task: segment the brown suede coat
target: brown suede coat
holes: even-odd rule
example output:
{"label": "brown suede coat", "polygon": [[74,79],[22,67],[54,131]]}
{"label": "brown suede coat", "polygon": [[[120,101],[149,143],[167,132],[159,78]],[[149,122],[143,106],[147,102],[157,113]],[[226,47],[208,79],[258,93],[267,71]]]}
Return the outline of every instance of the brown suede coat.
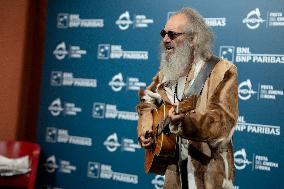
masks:
{"label": "brown suede coat", "polygon": [[[220,60],[213,69],[211,75],[207,79],[201,94],[197,100],[196,109],[193,111],[187,112],[181,126],[182,130],[180,136],[187,139],[189,144],[188,148],[189,158],[193,166],[195,185],[193,188],[202,189],[210,189],[231,188],[232,185],[228,186],[225,181],[226,180],[230,182],[234,180],[233,153],[231,139],[238,116],[238,99],[237,70],[234,65],[224,60]],[[137,108],[139,116],[137,132],[140,137],[142,133],[142,124],[144,128],[152,124],[151,113],[155,105],[141,102]],[[176,165],[170,165],[166,171],[164,189],[176,189],[180,188],[180,178],[178,169]],[[163,75],[157,74],[153,79],[153,81],[147,89],[160,94],[163,100],[170,103],[165,91],[160,85]],[[189,81],[193,76],[193,70],[191,70],[188,75]],[[227,166],[227,175],[225,168]],[[143,96],[142,92],[140,95]]]}

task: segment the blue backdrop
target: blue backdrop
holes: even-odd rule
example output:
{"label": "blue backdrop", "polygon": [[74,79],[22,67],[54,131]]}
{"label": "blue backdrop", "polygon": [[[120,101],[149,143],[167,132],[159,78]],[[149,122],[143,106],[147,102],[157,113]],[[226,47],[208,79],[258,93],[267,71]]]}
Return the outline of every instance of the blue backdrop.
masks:
{"label": "blue backdrop", "polygon": [[282,127],[284,108],[283,86],[284,56],[284,5],[283,1],[265,0],[237,1],[231,0],[155,0],[83,0],[50,0],[48,6],[48,17],[41,94],[41,98],[37,139],[42,148],[38,187],[44,189],[74,189],[79,188],[90,189],[97,188],[162,189],[164,177],[144,173],[144,151],[138,144],[136,133],[137,115],[135,108],[138,101],[137,91],[149,84],[159,67],[159,48],[161,39],[159,33],[170,15],[183,7],[189,6],[197,9],[216,34],[214,53],[232,62],[238,67],[239,97],[239,110],[240,114],[234,138],[236,178],[235,189],[264,188],[279,188],[283,175],[284,149],[283,144],[284,140]]}

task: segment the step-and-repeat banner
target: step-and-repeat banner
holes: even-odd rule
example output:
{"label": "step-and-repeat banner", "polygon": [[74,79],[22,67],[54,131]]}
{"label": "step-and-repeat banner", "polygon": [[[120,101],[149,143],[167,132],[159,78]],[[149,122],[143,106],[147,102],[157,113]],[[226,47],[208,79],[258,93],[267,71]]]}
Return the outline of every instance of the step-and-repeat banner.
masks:
{"label": "step-and-repeat banner", "polygon": [[284,77],[284,5],[283,1],[259,0],[246,1],[224,0],[105,0],[50,0],[48,6],[48,19],[46,37],[38,131],[38,142],[42,148],[42,155],[40,164],[38,188],[43,189],[109,189],[114,188],[135,189],[162,189],[164,176],[144,173],[144,150],[139,146],[136,135],[137,115],[135,108],[138,101],[137,91],[149,84],[159,67],[159,51],[161,38],[159,34],[169,16],[183,7],[189,6],[198,10],[203,16],[207,24],[211,26],[216,36],[214,53],[233,62],[239,69],[239,118],[234,137],[234,152],[236,175],[235,189],[265,188],[284,188],[280,185],[283,180],[284,146],[283,128],[284,114]]}

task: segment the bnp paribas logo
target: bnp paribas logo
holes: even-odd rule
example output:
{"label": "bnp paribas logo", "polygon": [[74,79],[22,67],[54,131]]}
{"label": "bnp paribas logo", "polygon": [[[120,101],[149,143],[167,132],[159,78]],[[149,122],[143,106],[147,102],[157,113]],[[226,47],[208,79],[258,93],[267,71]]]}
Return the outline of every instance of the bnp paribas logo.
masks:
{"label": "bnp paribas logo", "polygon": [[220,46],[219,53],[219,57],[221,57],[223,59],[227,60],[231,62],[234,62],[235,52],[235,47],[233,46]]}
{"label": "bnp paribas logo", "polygon": [[79,14],[60,13],[58,13],[57,18],[57,28],[63,29],[70,28],[102,28],[104,25],[104,20],[102,19],[98,19],[90,18],[92,19],[81,18]]}
{"label": "bnp paribas logo", "polygon": [[248,28],[253,30],[258,28],[264,21],[265,23],[265,20],[261,18],[261,14],[259,8],[257,8],[251,11],[247,14],[246,19],[245,17],[242,21]]}

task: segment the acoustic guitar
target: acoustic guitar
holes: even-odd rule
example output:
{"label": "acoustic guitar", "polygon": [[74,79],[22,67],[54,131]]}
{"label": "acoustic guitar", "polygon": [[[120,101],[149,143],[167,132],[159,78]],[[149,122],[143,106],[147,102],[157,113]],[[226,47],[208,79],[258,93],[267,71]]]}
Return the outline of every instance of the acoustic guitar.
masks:
{"label": "acoustic guitar", "polygon": [[[151,148],[145,149],[145,162],[144,167],[146,173],[153,173],[161,175],[164,175],[168,165],[172,164],[172,163],[176,162],[176,151],[177,137],[174,133],[170,133],[169,126],[170,121],[168,115],[169,110],[174,106],[167,103],[163,103],[159,108],[153,110],[152,116],[153,114],[153,124],[152,129],[154,133],[152,137],[154,142]],[[180,113],[185,113],[195,108],[196,100],[197,99],[195,95],[193,95],[184,99],[180,102],[178,107],[175,107],[175,112]],[[151,136],[146,134],[146,138]]]}

